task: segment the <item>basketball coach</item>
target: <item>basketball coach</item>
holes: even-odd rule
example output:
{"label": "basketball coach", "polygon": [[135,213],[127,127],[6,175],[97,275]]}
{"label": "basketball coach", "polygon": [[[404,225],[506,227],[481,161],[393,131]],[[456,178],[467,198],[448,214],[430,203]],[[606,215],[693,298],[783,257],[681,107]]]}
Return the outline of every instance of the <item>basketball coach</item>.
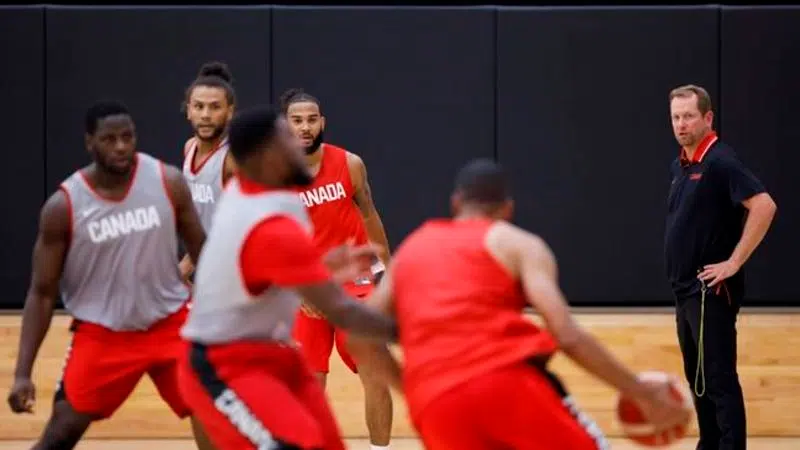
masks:
{"label": "basketball coach", "polygon": [[746,446],[746,417],[742,390],[737,373],[737,341],[736,320],[744,295],[744,281],[743,266],[767,233],[776,211],[776,204],[758,179],[737,157],[733,149],[720,140],[712,127],[714,117],[710,96],[701,86],[687,85],[672,90],[669,96],[672,127],[680,148],[678,157],[672,162],[665,236],[666,273],[676,300],[677,332],[687,379],[693,389],[700,436],[697,450],[744,450]]}

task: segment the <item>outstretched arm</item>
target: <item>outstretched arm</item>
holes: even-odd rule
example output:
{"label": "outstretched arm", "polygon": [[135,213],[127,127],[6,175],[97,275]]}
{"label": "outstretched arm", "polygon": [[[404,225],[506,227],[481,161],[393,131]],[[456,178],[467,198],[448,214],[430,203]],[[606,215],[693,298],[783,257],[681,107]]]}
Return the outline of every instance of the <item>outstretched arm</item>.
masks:
{"label": "outstretched arm", "polygon": [[60,190],[50,197],[42,208],[40,215],[39,231],[33,249],[32,273],[23,313],[21,335],[14,378],[21,379],[30,379],[34,361],[50,326],[54,308],[58,295],[58,288],[70,239],[70,225],[71,221],[67,194]]}
{"label": "outstretched arm", "polygon": [[379,257],[385,268],[389,263],[390,253],[388,239],[380,216],[374,204],[368,179],[366,166],[360,157],[352,153],[347,153],[347,159],[348,167],[355,190],[355,201],[361,213],[369,239],[383,248]]}
{"label": "outstretched arm", "polygon": [[[345,294],[341,287],[333,278],[329,269],[324,264],[318,249],[314,245],[311,237],[292,217],[276,216],[267,219],[255,227],[246,239],[241,254],[241,264],[245,283],[252,292],[261,292],[271,286],[277,286],[297,292],[305,301],[318,310],[334,325],[368,337],[386,341],[393,341],[396,336],[395,324],[392,319],[362,304]],[[334,258],[327,258],[329,264],[337,272],[342,270],[342,264]]]}

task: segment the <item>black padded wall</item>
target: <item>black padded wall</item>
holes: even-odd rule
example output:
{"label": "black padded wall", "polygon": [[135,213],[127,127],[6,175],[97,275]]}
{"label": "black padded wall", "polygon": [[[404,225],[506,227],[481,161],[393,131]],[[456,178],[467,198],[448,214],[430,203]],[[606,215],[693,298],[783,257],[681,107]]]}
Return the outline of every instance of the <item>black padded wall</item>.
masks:
{"label": "black padded wall", "polygon": [[0,110],[0,123],[3,127],[3,175],[0,179],[0,190],[3,194],[5,205],[0,222],[0,283],[3,287],[0,306],[22,306],[28,286],[28,278],[31,267],[31,251],[37,231],[38,214],[45,197],[44,94],[45,59],[44,48],[44,10],[40,8],[12,8],[2,7],[0,11],[0,36],[3,43],[0,47],[0,61],[4,62],[0,71],[0,96],[2,103]]}
{"label": "black padded wall", "polygon": [[6,102],[0,113],[6,126],[6,175],[0,182],[10,201],[2,228],[5,245],[0,253],[0,279],[7,286],[0,307],[20,308],[28,282],[31,252],[41,204],[63,178],[89,161],[83,143],[83,113],[90,103],[101,98],[118,98],[130,106],[137,122],[140,149],[174,164],[180,163],[182,145],[191,132],[180,108],[185,89],[202,63],[216,59],[230,64],[241,107],[272,101],[288,87],[303,87],[321,99],[328,122],[326,140],[361,155],[367,164],[373,195],[394,246],[425,219],[448,214],[453,174],[467,160],[480,156],[497,158],[511,170],[516,191],[518,224],[545,237],[559,257],[563,287],[573,305],[669,305],[673,301],[664,277],[662,244],[669,164],[678,151],[669,123],[668,91],[687,82],[706,86],[714,99],[717,129],[774,194],[780,208],[775,225],[746,268],[749,282],[748,305],[800,304],[800,291],[790,275],[800,246],[792,234],[798,224],[797,179],[792,172],[800,90],[797,83],[800,9],[785,7],[636,7],[570,8],[452,7],[67,7],[0,8],[0,54],[7,63],[0,72],[0,93]]}
{"label": "black padded wall", "polygon": [[276,8],[274,12],[273,85],[276,99],[287,87],[303,87],[319,98],[326,116],[326,141],[357,153],[364,159],[377,207],[382,216],[393,245],[427,217],[446,215],[449,211],[448,199],[454,173],[465,160],[480,156],[493,157],[494,147],[493,12],[481,9],[309,8]]}
{"label": "black padded wall", "polygon": [[669,298],[669,291],[664,279],[662,241],[667,189],[669,185],[668,166],[678,149],[670,129],[668,93],[673,87],[690,82],[704,85],[714,97],[718,92],[717,46],[718,20],[715,8],[681,9],[500,9],[498,21],[498,159],[510,168],[515,178],[519,223],[545,237],[559,258],[564,289],[575,304],[612,303],[628,304]]}

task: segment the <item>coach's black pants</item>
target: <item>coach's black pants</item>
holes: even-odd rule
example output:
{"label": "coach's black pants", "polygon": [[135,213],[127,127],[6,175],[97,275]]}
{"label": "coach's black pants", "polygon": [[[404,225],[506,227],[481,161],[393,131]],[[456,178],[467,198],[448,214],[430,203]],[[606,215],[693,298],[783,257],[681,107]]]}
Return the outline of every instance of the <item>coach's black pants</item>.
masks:
{"label": "coach's black pants", "polygon": [[[743,395],[737,372],[737,339],[736,322],[742,296],[731,292],[723,285],[708,288],[705,297],[705,307],[702,343],[699,338],[701,319],[701,294],[677,300],[677,331],[683,358],[685,374],[692,389],[700,436],[697,450],[746,450],[746,421]],[[702,347],[702,371],[697,372],[701,343]]]}

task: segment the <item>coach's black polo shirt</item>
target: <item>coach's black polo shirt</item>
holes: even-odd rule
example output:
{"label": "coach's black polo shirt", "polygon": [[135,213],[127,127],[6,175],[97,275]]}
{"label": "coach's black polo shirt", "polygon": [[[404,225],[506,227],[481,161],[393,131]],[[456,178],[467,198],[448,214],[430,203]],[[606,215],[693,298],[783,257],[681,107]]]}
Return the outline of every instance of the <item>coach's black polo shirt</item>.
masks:
{"label": "coach's black polo shirt", "polygon": [[[668,210],[665,237],[665,251],[667,276],[677,299],[698,295],[701,286],[697,276],[704,265],[722,262],[729,258],[741,237],[746,216],[746,209],[741,202],[765,190],[761,182],[740,162],[732,148],[720,141],[714,132],[701,141],[691,160],[687,160],[683,149],[671,165],[671,184],[668,196]],[[741,269],[737,274],[725,282],[731,292],[742,292],[744,279]]]}

